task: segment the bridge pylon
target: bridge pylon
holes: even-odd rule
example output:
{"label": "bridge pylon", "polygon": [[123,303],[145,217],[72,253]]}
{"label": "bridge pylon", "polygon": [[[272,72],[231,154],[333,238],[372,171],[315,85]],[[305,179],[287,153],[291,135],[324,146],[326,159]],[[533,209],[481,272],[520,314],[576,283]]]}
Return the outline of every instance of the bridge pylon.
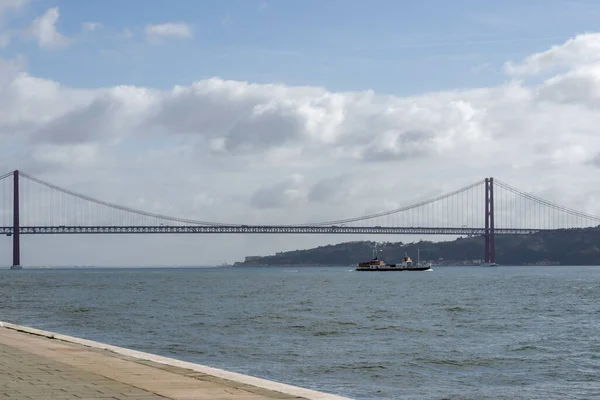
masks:
{"label": "bridge pylon", "polygon": [[494,191],[493,178],[485,178],[485,244],[484,263],[496,263],[495,246],[494,210]]}
{"label": "bridge pylon", "polygon": [[20,211],[19,207],[20,203],[19,198],[19,171],[15,170],[13,173],[13,229],[12,233],[13,239],[13,261],[11,269],[21,269],[20,258],[20,226],[19,215]]}

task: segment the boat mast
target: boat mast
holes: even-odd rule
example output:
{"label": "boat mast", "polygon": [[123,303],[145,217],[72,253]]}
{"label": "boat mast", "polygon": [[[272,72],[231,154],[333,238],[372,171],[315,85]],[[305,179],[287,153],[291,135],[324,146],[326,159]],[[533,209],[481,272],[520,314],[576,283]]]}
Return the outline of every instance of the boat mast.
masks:
{"label": "boat mast", "polygon": [[417,249],[418,253],[417,260],[417,264],[421,263],[420,262],[420,248]]}

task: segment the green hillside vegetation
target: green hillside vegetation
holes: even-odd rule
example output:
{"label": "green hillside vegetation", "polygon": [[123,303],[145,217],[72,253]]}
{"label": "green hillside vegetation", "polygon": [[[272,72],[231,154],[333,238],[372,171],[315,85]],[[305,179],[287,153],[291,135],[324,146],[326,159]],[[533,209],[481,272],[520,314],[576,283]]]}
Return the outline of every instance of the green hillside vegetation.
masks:
{"label": "green hillside vegetation", "polygon": [[[529,235],[496,235],[496,257],[498,262],[503,265],[553,264],[570,265],[600,265],[600,228],[590,228],[586,229],[570,229],[547,231]],[[484,258],[484,237],[480,237],[462,238],[453,241],[441,242],[422,241],[414,243],[390,242],[378,243],[379,257],[391,263],[399,262],[406,252],[416,261],[419,248],[421,261],[432,261],[440,265],[473,265]],[[373,241],[357,241],[318,247],[314,249],[290,251],[262,257],[246,257],[246,261],[234,265],[257,265],[266,266],[299,265],[352,265],[372,258]]]}

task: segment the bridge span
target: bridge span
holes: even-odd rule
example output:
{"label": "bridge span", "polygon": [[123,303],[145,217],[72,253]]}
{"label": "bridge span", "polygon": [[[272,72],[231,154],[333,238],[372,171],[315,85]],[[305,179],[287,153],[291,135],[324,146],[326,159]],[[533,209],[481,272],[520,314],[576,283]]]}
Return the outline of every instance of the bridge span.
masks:
{"label": "bridge span", "polygon": [[242,222],[228,223],[177,217],[159,214],[101,200],[72,191],[16,170],[0,176],[0,234],[13,237],[13,266],[20,267],[20,235],[124,234],[267,234],[420,235],[482,236],[484,240],[484,262],[496,262],[495,235],[526,235],[555,229],[596,227],[600,225],[600,217],[565,207],[520,190],[493,178],[486,178],[451,192],[400,208],[357,217],[310,223],[251,224]]}

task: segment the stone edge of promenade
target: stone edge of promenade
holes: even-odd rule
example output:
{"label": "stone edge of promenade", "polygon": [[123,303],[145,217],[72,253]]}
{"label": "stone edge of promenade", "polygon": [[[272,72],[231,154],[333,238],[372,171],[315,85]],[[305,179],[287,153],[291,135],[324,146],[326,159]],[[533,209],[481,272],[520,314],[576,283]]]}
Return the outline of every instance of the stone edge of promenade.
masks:
{"label": "stone edge of promenade", "polygon": [[351,398],[325,393],[310,389],[295,386],[216,368],[143,352],[61,334],[6,322],[0,321],[0,328],[4,328],[57,340],[59,340],[92,348],[112,352],[121,355],[175,367],[179,367],[223,379],[264,389],[304,398],[308,400],[353,400]]}

